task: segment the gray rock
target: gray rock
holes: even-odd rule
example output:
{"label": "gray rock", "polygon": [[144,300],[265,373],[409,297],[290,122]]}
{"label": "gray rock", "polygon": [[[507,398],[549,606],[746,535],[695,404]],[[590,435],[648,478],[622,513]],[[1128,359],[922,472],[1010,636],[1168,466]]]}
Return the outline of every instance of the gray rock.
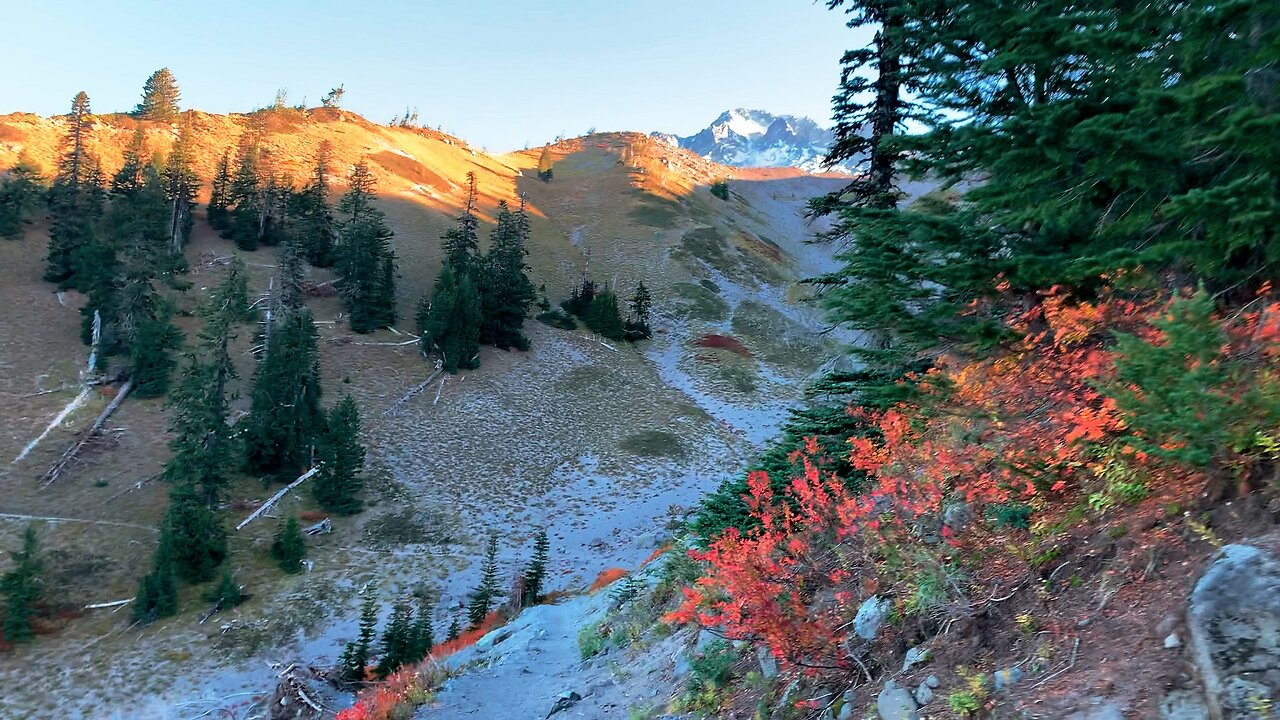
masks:
{"label": "gray rock", "polygon": [[688,658],[682,653],[677,655],[673,671],[673,675],[677,678],[681,678],[689,674],[691,670],[690,664]]}
{"label": "gray rock", "polygon": [[902,668],[902,672],[906,672],[916,665],[926,662],[931,658],[931,654],[929,650],[921,645],[908,650],[905,655]]}
{"label": "gray rock", "polygon": [[881,720],[919,720],[918,707],[915,699],[909,689],[899,687],[894,680],[889,680],[876,698],[876,708]]}
{"label": "gray rock", "polygon": [[777,660],[769,649],[763,645],[756,648],[756,656],[760,667],[761,675],[766,679],[772,679],[777,677],[779,673],[779,668]]}
{"label": "gray rock", "polygon": [[1178,690],[1170,693],[1162,700],[1159,706],[1159,719],[1164,720],[1202,720],[1209,717],[1209,712],[1203,698],[1199,693],[1186,690]]}
{"label": "gray rock", "polygon": [[928,705],[934,698],[934,692],[926,682],[922,682],[913,693],[913,697],[920,706]]}
{"label": "gray rock", "polygon": [[700,655],[713,643],[723,638],[707,629],[703,629],[699,631],[694,647],[694,653]]}
{"label": "gray rock", "polygon": [[566,691],[561,693],[545,718],[549,718],[557,713],[568,709],[581,700],[582,696],[575,691]]}
{"label": "gray rock", "polygon": [[996,671],[993,675],[994,686],[997,691],[1004,689],[1020,681],[1025,675],[1024,671],[1018,668],[1010,668]]}
{"label": "gray rock", "polygon": [[1171,633],[1163,640],[1163,647],[1166,649],[1175,649],[1181,647],[1182,643],[1179,637],[1176,633]]}
{"label": "gray rock", "polygon": [[841,697],[840,711],[835,715],[835,720],[853,720],[855,709],[855,693],[851,690],[846,690]]}
{"label": "gray rock", "polygon": [[1251,546],[1233,544],[1224,547],[1193,589],[1187,612],[1187,627],[1192,660],[1204,685],[1209,718],[1254,718],[1257,705],[1280,698],[1280,561],[1270,554]]}
{"label": "gray rock", "polygon": [[939,678],[935,675],[931,675],[926,678],[925,683],[928,687],[932,689],[936,689],[940,686],[940,682]]}
{"label": "gray rock", "polygon": [[856,635],[862,639],[870,641],[875,639],[890,610],[890,604],[888,600],[882,599],[877,596],[873,596],[862,603],[858,610],[854,620],[854,627]]}
{"label": "gray rock", "polygon": [[964,528],[973,519],[973,515],[972,511],[967,503],[957,502],[948,505],[944,510],[942,516],[943,523],[953,529],[959,530]]}

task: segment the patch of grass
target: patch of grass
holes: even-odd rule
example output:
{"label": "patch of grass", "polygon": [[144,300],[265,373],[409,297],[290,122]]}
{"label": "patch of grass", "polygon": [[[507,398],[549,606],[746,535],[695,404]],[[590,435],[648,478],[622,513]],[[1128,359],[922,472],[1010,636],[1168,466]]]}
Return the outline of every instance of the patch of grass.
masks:
{"label": "patch of grass", "polygon": [[705,262],[726,274],[731,274],[737,267],[737,263],[730,260],[726,253],[729,247],[719,232],[715,227],[707,226],[686,231],[681,237],[681,249],[688,254]]}
{"label": "patch of grass", "polygon": [[738,365],[719,365],[715,373],[719,381],[726,384],[735,392],[745,395],[753,394],[758,388],[757,381],[759,375],[752,369]]}
{"label": "patch of grass", "polygon": [[679,437],[673,433],[667,431],[650,429],[641,431],[625,437],[619,444],[619,449],[636,456],[649,458],[662,457],[677,459],[685,457],[687,453],[685,446]]}
{"label": "patch of grass", "polygon": [[601,653],[607,644],[608,633],[603,624],[599,622],[582,627],[578,632],[578,644],[581,660],[587,660]]}
{"label": "patch of grass", "polygon": [[405,509],[400,511],[381,515],[368,522],[364,528],[364,539],[372,547],[383,548],[423,542],[426,535],[426,528],[411,509]]}
{"label": "patch of grass", "polygon": [[654,196],[645,194],[639,204],[632,208],[629,214],[632,220],[639,224],[660,229],[670,229],[676,226],[682,213],[682,207],[677,203]]}
{"label": "patch of grass", "polygon": [[677,283],[671,287],[677,297],[672,309],[686,318],[710,322],[719,322],[727,318],[729,313],[729,305],[714,292],[702,286],[689,283]]}
{"label": "patch of grass", "polygon": [[731,326],[736,335],[749,341],[759,357],[770,365],[795,368],[800,370],[809,371],[816,369],[827,355],[820,343],[813,340],[812,333],[803,330],[793,321],[773,307],[754,301],[741,302],[734,310]]}

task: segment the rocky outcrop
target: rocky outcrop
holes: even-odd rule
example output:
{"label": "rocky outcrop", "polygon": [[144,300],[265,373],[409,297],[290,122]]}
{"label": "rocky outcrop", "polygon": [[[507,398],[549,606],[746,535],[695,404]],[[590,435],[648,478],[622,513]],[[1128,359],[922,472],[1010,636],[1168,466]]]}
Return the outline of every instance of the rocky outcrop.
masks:
{"label": "rocky outcrop", "polygon": [[1280,562],[1270,553],[1248,545],[1226,545],[1196,585],[1190,599],[1187,615],[1190,654],[1204,687],[1205,699],[1210,718],[1217,720],[1263,717],[1280,696]]}

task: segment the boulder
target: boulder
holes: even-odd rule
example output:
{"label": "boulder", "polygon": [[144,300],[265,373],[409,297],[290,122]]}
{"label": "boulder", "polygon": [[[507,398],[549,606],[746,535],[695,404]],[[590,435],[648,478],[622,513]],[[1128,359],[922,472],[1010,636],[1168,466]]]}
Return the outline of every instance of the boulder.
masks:
{"label": "boulder", "polygon": [[931,656],[930,651],[925,646],[917,646],[908,650],[904,657],[902,668],[903,673],[907,672],[913,667],[929,660]]}
{"label": "boulder", "polygon": [[876,698],[876,709],[881,720],[919,720],[918,706],[911,690],[898,686],[895,681],[889,680]]}
{"label": "boulder", "polygon": [[1255,717],[1257,707],[1280,700],[1280,562],[1271,554],[1252,546],[1234,544],[1223,547],[1193,590],[1187,610],[1187,627],[1191,658],[1203,684],[1210,718],[1219,719]]}
{"label": "boulder", "polygon": [[875,639],[882,625],[888,616],[891,606],[888,600],[873,596],[862,603],[858,610],[854,620],[854,627],[856,635],[864,640],[871,641]]}
{"label": "boulder", "polygon": [[766,679],[772,679],[777,677],[779,673],[779,668],[777,660],[767,646],[762,645],[756,648],[756,656],[759,664],[762,677]]}
{"label": "boulder", "polygon": [[913,697],[920,706],[927,705],[934,700],[934,692],[926,682],[921,682],[914,692]]}
{"label": "boulder", "polygon": [[574,705],[582,699],[581,695],[575,691],[566,691],[561,693],[546,716],[548,718],[559,712],[566,710]]}
{"label": "boulder", "polygon": [[1024,671],[1018,668],[1010,668],[996,671],[993,675],[994,686],[997,691],[1002,690],[1020,681],[1025,675]]}

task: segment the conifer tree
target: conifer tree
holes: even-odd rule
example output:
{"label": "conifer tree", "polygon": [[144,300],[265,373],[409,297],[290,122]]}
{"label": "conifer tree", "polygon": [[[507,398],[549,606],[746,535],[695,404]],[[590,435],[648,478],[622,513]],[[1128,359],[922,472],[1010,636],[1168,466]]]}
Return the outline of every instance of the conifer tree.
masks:
{"label": "conifer tree", "polygon": [[163,122],[173,122],[178,119],[180,94],[177,82],[168,68],[161,68],[150,75],[144,85],[142,100],[134,111],[135,115],[144,119]]}
{"label": "conifer tree", "polygon": [[132,605],[134,620],[147,625],[159,618],[171,616],[177,613],[178,604],[177,581],[175,575],[172,539],[169,533],[162,530],[152,562],[152,571],[139,581],[139,587]]}
{"label": "conifer tree", "polygon": [[164,190],[169,209],[170,253],[180,256],[189,238],[194,222],[193,210],[200,182],[192,166],[194,150],[191,122],[189,117],[180,127],[178,136],[167,157],[163,172]]}
{"label": "conifer tree", "polygon": [[391,324],[395,321],[395,255],[389,243],[394,233],[386,226],[384,215],[374,205],[374,180],[366,162],[362,161],[353,169],[348,181],[349,189],[338,204],[338,208],[345,216],[337,250],[335,268],[341,279],[339,288],[350,317],[350,327],[355,332],[366,333]]}
{"label": "conifer tree", "polygon": [[414,660],[412,654],[414,649],[412,608],[406,601],[397,601],[393,606],[391,614],[382,637],[382,652],[375,672],[381,678],[385,678],[405,664]]}
{"label": "conifer tree", "polygon": [[0,579],[0,592],[5,600],[4,608],[3,637],[7,642],[25,642],[33,636],[31,619],[35,614],[35,605],[41,598],[40,580],[43,564],[39,556],[38,540],[34,525],[29,524],[24,531],[22,547],[19,551],[10,552],[12,567]]}
{"label": "conifer tree", "polygon": [[266,189],[260,166],[262,152],[256,141],[249,139],[240,146],[237,168],[228,192],[229,221],[225,236],[234,241],[238,247],[244,250],[256,250],[262,239],[266,208],[264,196]]}
{"label": "conifer tree", "polygon": [[451,619],[450,624],[447,630],[446,638],[446,642],[451,642],[455,640],[459,637],[461,630],[459,619],[457,615],[454,615]]}
{"label": "conifer tree", "polygon": [[652,337],[652,330],[649,324],[649,319],[652,301],[648,288],[641,281],[629,302],[630,314],[624,326],[625,337],[629,342]]}
{"label": "conifer tree", "polygon": [[521,604],[526,607],[534,605],[540,602],[543,596],[543,584],[545,580],[550,546],[549,540],[546,530],[540,530],[535,539],[533,556],[529,565],[522,577],[522,591]]}
{"label": "conifer tree", "polygon": [[348,682],[359,682],[365,679],[368,667],[370,652],[375,636],[378,611],[377,605],[376,592],[373,586],[367,586],[363,592],[357,638],[346,646],[339,660],[339,667],[342,678]]}
{"label": "conifer tree", "polygon": [[544,147],[538,161],[537,172],[537,177],[545,182],[550,182],[553,178],[553,163],[549,145]]}
{"label": "conifer tree", "polygon": [[231,190],[232,182],[231,161],[229,149],[224,151],[219,161],[215,175],[212,181],[210,199],[207,209],[207,219],[211,227],[221,232],[230,229],[230,220],[228,208],[231,204]]}
{"label": "conifer tree", "polygon": [[494,600],[500,592],[497,559],[498,548],[496,535],[490,535],[484,561],[481,566],[481,578],[479,584],[470,595],[467,612],[468,622],[471,627],[477,627],[483,623],[493,606]]}
{"label": "conifer tree", "polygon": [[202,582],[211,579],[228,554],[226,531],[219,516],[197,492],[194,483],[183,483],[173,487],[170,492],[170,504],[165,519],[162,532],[168,535],[171,541],[175,573],[182,579],[194,583]]}
{"label": "conifer tree", "polygon": [[322,142],[317,152],[316,161],[310,181],[302,190],[293,197],[290,213],[292,218],[292,230],[300,242],[306,260],[315,267],[330,267],[334,261],[334,240],[336,233],[334,218],[328,206],[329,190],[328,174],[332,155],[332,145],[327,140]]}
{"label": "conifer tree", "polygon": [[75,96],[68,119],[69,128],[63,142],[62,156],[58,165],[58,171],[49,195],[51,224],[47,263],[44,273],[45,280],[58,283],[60,287],[76,287],[77,259],[79,249],[92,240],[95,223],[102,213],[103,199],[103,175],[97,158],[88,150],[87,143],[92,121],[88,96],[82,91]]}
{"label": "conifer tree", "polygon": [[140,322],[136,329],[130,350],[131,376],[134,382],[134,393],[139,397],[158,397],[165,394],[170,387],[173,371],[177,363],[174,353],[182,344],[183,334],[172,324],[168,307],[161,307]]}
{"label": "conifer tree", "polygon": [[581,284],[573,289],[569,298],[561,302],[561,307],[567,312],[579,318],[585,318],[598,291],[596,284],[589,279],[584,278]]}
{"label": "conifer tree", "polygon": [[21,236],[24,227],[41,204],[45,189],[38,169],[25,153],[20,155],[18,163],[10,169],[5,177],[0,180],[0,237],[15,239]]}
{"label": "conifer tree", "polygon": [[410,643],[409,658],[408,662],[418,662],[428,657],[434,647],[434,631],[432,621],[432,604],[428,598],[423,597],[419,599],[416,611],[409,633]]}
{"label": "conifer tree", "polygon": [[267,327],[264,357],[255,371],[250,412],[237,426],[244,439],[246,468],[251,472],[271,474],[282,479],[292,479],[310,465],[314,445],[323,430],[324,422],[320,407],[321,390],[318,360],[317,335],[310,311],[305,307],[282,309]]}
{"label": "conifer tree", "polygon": [[247,598],[240,584],[236,582],[232,569],[225,569],[217,585],[211,588],[205,599],[216,604],[221,609],[228,609],[238,606],[244,602]]}
{"label": "conifer tree", "polygon": [[445,264],[451,267],[457,275],[471,275],[474,269],[478,248],[478,218],[476,214],[477,191],[475,173],[467,172],[467,196],[463,212],[458,218],[456,227],[450,228],[444,235],[442,244]]}
{"label": "conifer tree", "polygon": [[363,486],[363,478],[360,473],[364,463],[365,449],[359,440],[360,427],[359,410],[353,396],[347,395],[329,411],[324,435],[320,447],[321,469],[312,481],[312,491],[317,502],[326,511],[341,515],[349,515],[360,511],[363,505],[357,496]]}
{"label": "conifer tree", "polygon": [[438,278],[429,302],[420,303],[417,318],[423,353],[439,353],[446,371],[455,373],[459,368],[470,369],[478,366],[479,342],[482,313],[480,299],[470,278],[464,274],[459,274],[452,265],[446,264]]}
{"label": "conifer tree", "polygon": [[613,339],[624,339],[625,331],[616,296],[610,291],[605,290],[595,294],[591,301],[584,318],[585,323],[590,329],[606,338]]}
{"label": "conifer tree", "polygon": [[482,320],[478,342],[503,349],[514,348],[527,351],[529,342],[522,332],[523,323],[536,297],[536,291],[526,272],[525,258],[529,227],[527,212],[523,200],[517,213],[511,212],[504,201],[500,201],[495,230],[492,235],[489,249],[481,261],[478,273]]}
{"label": "conifer tree", "polygon": [[296,515],[291,515],[285,523],[281,525],[274,537],[270,550],[271,555],[282,571],[292,574],[299,573],[302,569],[301,561],[305,558],[306,550],[305,544]]}

